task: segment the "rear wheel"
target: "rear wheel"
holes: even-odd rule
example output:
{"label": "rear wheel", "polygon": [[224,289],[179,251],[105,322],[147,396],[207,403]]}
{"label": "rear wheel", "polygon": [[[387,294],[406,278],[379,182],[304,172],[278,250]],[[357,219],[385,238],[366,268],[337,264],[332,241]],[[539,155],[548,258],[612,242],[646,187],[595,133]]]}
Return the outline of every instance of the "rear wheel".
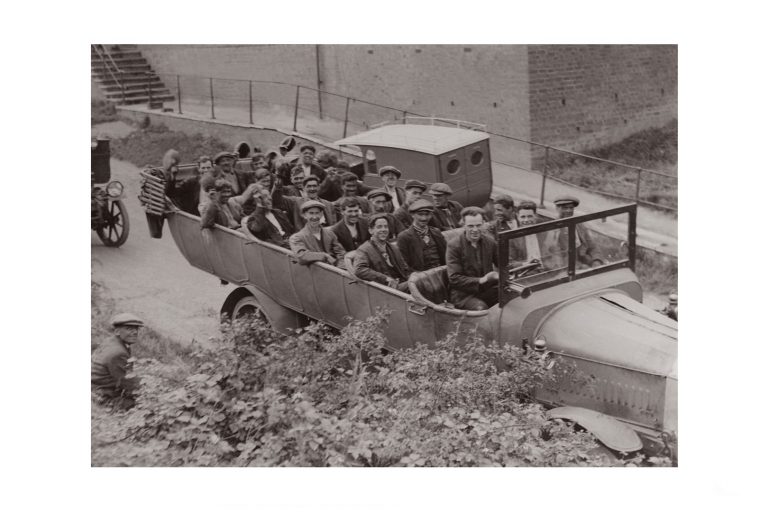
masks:
{"label": "rear wheel", "polygon": [[108,212],[104,220],[104,225],[100,227],[96,230],[98,236],[105,245],[111,247],[119,247],[126,241],[129,233],[129,221],[126,207],[120,199],[111,201],[108,207]]}
{"label": "rear wheel", "polygon": [[258,319],[268,323],[267,319],[257,300],[250,294],[239,299],[236,304],[235,304],[230,317],[235,320],[249,320]]}

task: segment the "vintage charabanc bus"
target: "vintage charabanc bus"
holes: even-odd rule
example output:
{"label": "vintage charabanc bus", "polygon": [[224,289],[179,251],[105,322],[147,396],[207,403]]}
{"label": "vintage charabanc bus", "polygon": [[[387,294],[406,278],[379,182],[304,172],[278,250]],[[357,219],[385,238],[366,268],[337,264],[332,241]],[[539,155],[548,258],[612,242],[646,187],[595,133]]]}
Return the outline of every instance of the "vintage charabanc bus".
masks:
{"label": "vintage charabanc bus", "polygon": [[[163,194],[162,171],[144,170],[141,199],[150,220],[166,222],[176,245],[191,265],[237,286],[221,307],[222,317],[236,318],[249,314],[259,315],[275,329],[286,332],[316,320],[340,329],[352,319],[364,319],[375,314],[380,307],[389,311],[390,317],[383,329],[390,350],[412,347],[419,343],[431,344],[452,332],[478,332],[486,338],[533,348],[563,358],[591,379],[587,386],[561,381],[557,387],[538,390],[537,399],[551,408],[550,417],[572,420],[590,431],[609,448],[623,453],[644,449],[650,454],[669,450],[677,432],[677,323],[642,304],[642,289],[634,272],[636,205],[627,205],[586,215],[548,221],[498,234],[498,262],[500,278],[498,304],[482,311],[460,310],[449,303],[449,284],[445,266],[411,275],[408,294],[374,282],[360,281],[347,270],[319,262],[304,266],[291,251],[256,239],[244,225],[236,230],[215,226],[210,237],[203,237],[199,218],[178,209]],[[620,218],[627,227],[625,240],[595,238],[603,250],[600,265],[592,267],[579,261],[579,230],[610,218]],[[544,245],[547,240],[559,241],[540,261],[518,265],[510,260],[510,243],[533,236]],[[161,236],[155,221],[152,235]],[[190,166],[180,166],[181,173]]]}

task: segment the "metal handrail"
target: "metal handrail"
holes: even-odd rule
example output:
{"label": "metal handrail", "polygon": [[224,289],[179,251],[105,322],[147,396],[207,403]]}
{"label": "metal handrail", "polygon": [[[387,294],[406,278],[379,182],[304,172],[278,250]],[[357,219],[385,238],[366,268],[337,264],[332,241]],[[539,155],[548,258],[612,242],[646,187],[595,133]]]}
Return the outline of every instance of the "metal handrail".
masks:
{"label": "metal handrail", "polygon": [[[178,85],[181,77],[192,78],[198,78],[208,80],[210,86],[211,118],[215,119],[214,107],[215,97],[213,93],[213,80],[248,83],[248,99],[250,116],[252,125],[252,107],[253,97],[252,84],[263,84],[282,85],[296,88],[293,130],[297,128],[300,92],[301,88],[346,100],[343,134],[343,138],[347,136],[347,127],[350,122],[349,117],[349,107],[351,102],[372,106],[401,113],[403,117],[396,117],[394,121],[390,120],[369,125],[364,123],[365,128],[373,128],[399,122],[406,124],[410,121],[422,121],[426,120],[439,121],[455,124],[461,128],[463,123],[470,129],[483,131],[489,135],[546,149],[544,171],[529,169],[542,175],[541,202],[543,206],[545,184],[548,178],[574,185],[566,180],[561,180],[549,175],[548,170],[549,151],[553,150],[566,154],[627,169],[637,171],[637,180],[634,198],[622,195],[605,192],[595,189],[588,189],[594,192],[606,196],[631,200],[670,211],[677,212],[676,208],[640,199],[640,183],[642,179],[642,174],[646,173],[671,179],[677,179],[676,175],[666,172],[651,169],[598,157],[560,148],[546,144],[488,131],[485,124],[441,118],[433,116],[396,108],[302,85],[278,81],[241,79],[237,78],[207,77],[199,75],[190,75],[154,73],[158,76],[175,76]],[[181,110],[181,95],[179,94],[179,110]]]}
{"label": "metal handrail", "polygon": [[[112,70],[109,65],[110,62],[115,70],[122,78],[123,72],[116,63],[112,57],[109,51],[101,45],[92,45],[96,53],[100,60],[105,66],[115,82],[120,86],[123,93],[123,98],[125,95],[125,85],[122,80],[117,78]],[[109,60],[109,63],[107,62],[104,53]]]}

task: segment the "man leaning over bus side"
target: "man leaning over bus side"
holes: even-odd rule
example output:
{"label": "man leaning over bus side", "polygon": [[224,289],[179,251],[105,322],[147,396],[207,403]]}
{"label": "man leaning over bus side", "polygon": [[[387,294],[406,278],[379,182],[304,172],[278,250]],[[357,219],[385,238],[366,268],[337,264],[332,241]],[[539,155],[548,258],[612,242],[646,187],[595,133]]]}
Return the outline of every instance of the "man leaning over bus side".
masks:
{"label": "man leaning over bus side", "polygon": [[253,235],[261,240],[289,249],[288,239],[295,231],[294,227],[290,220],[283,212],[272,207],[272,199],[270,191],[260,186],[254,194],[256,205],[255,209],[248,217],[246,223],[248,229]]}
{"label": "man leaning over bus side", "polygon": [[394,243],[389,242],[389,227],[385,213],[379,213],[371,216],[369,220],[369,230],[371,238],[359,247],[354,262],[353,274],[357,277],[364,280],[377,282],[407,293],[408,289],[408,278],[412,272]]}
{"label": "man leaning over bus side", "polygon": [[321,222],[324,212],[324,206],[320,201],[309,200],[301,205],[301,211],[306,223],[304,227],[289,238],[290,249],[297,255],[300,263],[306,265],[318,261],[322,261],[343,268],[345,251],[332,230],[321,226]]}
{"label": "man leaning over bus side", "polygon": [[446,256],[447,272],[451,289],[450,293],[451,301],[457,308],[469,310],[482,310],[487,309],[498,302],[498,273],[494,268],[497,264],[497,245],[494,239],[487,234],[483,233],[483,210],[477,207],[468,207],[463,209],[461,213],[464,224],[464,232],[459,236],[453,239],[448,243]]}

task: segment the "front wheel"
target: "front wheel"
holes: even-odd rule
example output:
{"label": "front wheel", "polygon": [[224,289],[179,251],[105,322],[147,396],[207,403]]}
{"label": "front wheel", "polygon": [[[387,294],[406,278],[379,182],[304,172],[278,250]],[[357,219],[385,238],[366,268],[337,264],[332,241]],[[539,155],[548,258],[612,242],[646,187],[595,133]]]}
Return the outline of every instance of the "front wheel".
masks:
{"label": "front wheel", "polygon": [[126,208],[123,202],[119,199],[110,201],[108,212],[104,220],[104,225],[96,229],[97,234],[105,246],[114,247],[119,247],[126,241],[129,233],[129,221]]}

